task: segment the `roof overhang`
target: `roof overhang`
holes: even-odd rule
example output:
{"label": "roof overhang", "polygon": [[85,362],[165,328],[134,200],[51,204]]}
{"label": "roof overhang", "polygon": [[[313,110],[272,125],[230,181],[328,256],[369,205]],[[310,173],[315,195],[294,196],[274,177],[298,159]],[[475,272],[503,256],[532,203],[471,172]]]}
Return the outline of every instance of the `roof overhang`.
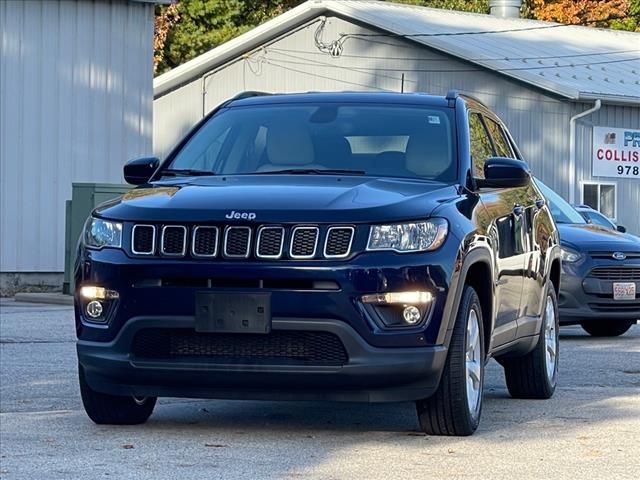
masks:
{"label": "roof overhang", "polygon": [[[366,9],[355,8],[348,2],[309,0],[277,17],[159,76],[154,79],[154,98],[159,97],[190,82],[223,65],[240,57],[302,25],[306,24],[323,15],[330,14],[358,22],[379,30],[399,35],[407,34],[402,25],[390,21],[382,22],[379,17],[368,13]],[[573,101],[593,101],[599,98],[603,103],[640,105],[640,96],[610,95],[582,91],[560,84],[542,76],[535,79],[535,83],[520,77],[517,71],[507,71],[496,69],[495,65],[481,59],[468,60],[468,53],[461,47],[454,45],[434,45],[425,38],[417,36],[407,40],[427,47],[518,81]]]}

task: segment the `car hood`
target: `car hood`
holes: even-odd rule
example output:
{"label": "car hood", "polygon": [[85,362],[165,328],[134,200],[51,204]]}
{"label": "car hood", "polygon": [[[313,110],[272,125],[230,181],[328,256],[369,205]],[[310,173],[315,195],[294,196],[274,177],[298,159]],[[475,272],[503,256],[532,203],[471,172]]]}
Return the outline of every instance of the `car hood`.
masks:
{"label": "car hood", "polygon": [[[442,202],[456,194],[455,187],[427,181],[407,179],[377,178],[354,176],[245,175],[222,177],[198,177],[186,181],[160,182],[133,189],[120,198],[100,205],[94,213],[105,218],[128,221],[225,222],[229,220],[283,223],[288,222],[324,222],[375,223],[401,220],[425,218]],[[241,217],[232,218],[236,212]]]}
{"label": "car hood", "polygon": [[579,251],[602,251],[613,252],[617,251],[626,252],[632,251],[636,252],[640,251],[640,239],[637,239],[632,236],[591,224],[558,224],[558,228],[560,236],[561,244]]}

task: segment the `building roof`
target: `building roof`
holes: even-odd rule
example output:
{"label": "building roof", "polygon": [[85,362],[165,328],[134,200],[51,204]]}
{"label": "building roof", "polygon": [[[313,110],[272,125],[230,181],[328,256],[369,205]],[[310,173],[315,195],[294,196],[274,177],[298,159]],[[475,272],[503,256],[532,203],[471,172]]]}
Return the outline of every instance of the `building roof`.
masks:
{"label": "building roof", "polygon": [[504,19],[489,15],[467,13],[386,2],[363,0],[311,0],[229,41],[154,79],[154,95],[159,96],[190,81],[219,66],[321,15],[335,15],[373,27],[394,36],[401,36],[442,52],[569,99],[589,101],[597,99],[610,103],[625,103],[640,104],[640,33],[626,32],[520,19]]}

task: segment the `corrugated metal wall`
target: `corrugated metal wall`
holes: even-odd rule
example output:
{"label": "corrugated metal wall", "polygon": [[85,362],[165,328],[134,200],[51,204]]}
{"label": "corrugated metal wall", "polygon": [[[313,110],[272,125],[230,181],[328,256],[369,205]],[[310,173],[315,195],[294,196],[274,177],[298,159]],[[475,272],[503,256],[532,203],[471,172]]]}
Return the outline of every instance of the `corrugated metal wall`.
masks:
{"label": "corrugated metal wall", "polygon": [[[154,151],[161,156],[202,116],[201,111],[207,112],[226,99],[243,90],[259,90],[271,92],[288,92],[318,90],[400,90],[404,72],[404,91],[417,91],[441,94],[452,88],[478,98],[499,114],[507,124],[537,176],[565,197],[569,195],[569,121],[576,109],[571,103],[489,71],[480,70],[467,63],[406,40],[388,37],[351,37],[345,42],[342,57],[334,58],[320,52],[315,46],[314,36],[320,20],[299,29],[197,79],[186,86],[154,100]],[[336,39],[341,34],[376,33],[370,30],[338,18],[328,18],[323,35],[325,41]],[[619,189],[619,203],[637,201],[638,181],[628,181],[630,186]],[[622,218],[633,231],[640,232],[640,219]],[[639,109],[628,108],[628,115],[640,116]],[[178,111],[175,105],[186,106]]]}
{"label": "corrugated metal wall", "polygon": [[0,232],[0,264],[3,272],[62,271],[64,252],[64,202],[71,197],[71,182],[122,182],[121,167],[127,159],[150,152],[152,132],[152,67],[153,5],[123,0],[0,2],[0,191],[1,209]]}
{"label": "corrugated metal wall", "polygon": [[[640,179],[620,179],[608,177],[592,177],[592,164],[593,126],[604,126],[614,128],[624,128],[636,130],[640,130],[640,108],[627,106],[603,105],[600,110],[587,117],[582,118],[577,122],[576,133],[576,202],[581,202],[581,191],[583,182],[592,183],[612,183],[616,185],[617,195],[617,222],[625,226],[632,232],[640,235]],[[579,104],[574,105],[573,115],[592,108],[593,104]]]}

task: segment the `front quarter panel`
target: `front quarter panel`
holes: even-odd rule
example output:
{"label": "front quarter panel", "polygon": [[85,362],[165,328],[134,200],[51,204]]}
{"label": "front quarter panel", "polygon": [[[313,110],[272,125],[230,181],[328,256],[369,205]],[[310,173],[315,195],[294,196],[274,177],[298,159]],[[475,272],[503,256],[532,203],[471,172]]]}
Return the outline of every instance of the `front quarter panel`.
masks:
{"label": "front quarter panel", "polygon": [[[450,289],[450,293],[443,311],[443,320],[438,335],[436,343],[448,345],[450,340],[459,306],[469,270],[475,263],[484,263],[491,273],[490,285],[493,293],[495,263],[491,245],[487,232],[489,223],[488,214],[477,195],[469,193],[458,197],[454,200],[444,204],[433,213],[433,215],[448,218],[450,223],[450,234],[456,238],[459,246],[452,271]],[[489,320],[490,329],[493,329],[494,319],[493,314]],[[492,304],[491,311],[495,311],[495,306]],[[495,298],[492,292],[491,299]]]}

